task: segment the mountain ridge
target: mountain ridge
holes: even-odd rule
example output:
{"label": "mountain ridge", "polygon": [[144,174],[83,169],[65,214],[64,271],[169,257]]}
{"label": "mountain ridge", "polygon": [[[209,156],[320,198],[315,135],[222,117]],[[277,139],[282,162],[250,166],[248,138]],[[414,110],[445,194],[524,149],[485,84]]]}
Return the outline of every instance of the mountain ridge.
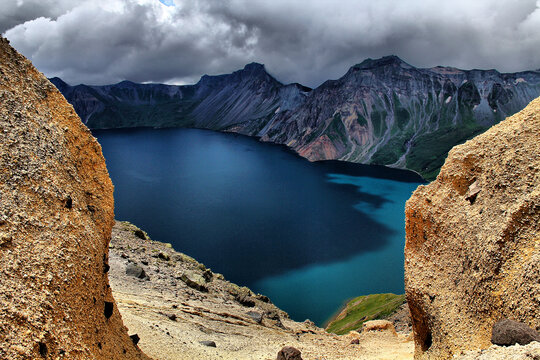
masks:
{"label": "mountain ridge", "polygon": [[435,177],[449,150],[454,146],[477,135],[503,119],[519,111],[540,94],[540,72],[531,70],[515,73],[501,73],[496,70],[463,70],[451,67],[416,68],[394,55],[375,59],[368,59],[351,67],[344,76],[335,80],[328,80],[313,90],[298,83],[283,84],[266,72],[264,64],[252,63],[230,74],[212,76],[204,75],[195,85],[138,84],[134,83],[97,86],[82,85],[70,86],[57,77],[52,79],[89,128],[111,128],[141,126],[160,127],[191,127],[232,132],[258,137],[262,140],[285,145],[310,161],[333,160],[378,164],[413,170],[430,179]]}

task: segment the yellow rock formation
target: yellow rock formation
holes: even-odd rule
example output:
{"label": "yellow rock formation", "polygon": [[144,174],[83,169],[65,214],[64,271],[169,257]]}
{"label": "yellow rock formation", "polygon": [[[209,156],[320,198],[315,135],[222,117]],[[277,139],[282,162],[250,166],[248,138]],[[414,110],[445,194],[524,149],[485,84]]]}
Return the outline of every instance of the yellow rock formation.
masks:
{"label": "yellow rock formation", "polygon": [[113,189],[99,145],[57,89],[22,56],[10,47],[7,40],[0,38],[0,283],[0,359],[147,359],[128,337],[108,284],[108,244],[114,222],[113,209]]}
{"label": "yellow rock formation", "polygon": [[540,328],[540,98],[531,102],[524,110],[500,123],[481,135],[452,150],[435,182],[418,188],[406,204],[406,228],[405,269],[406,293],[413,321],[417,359],[445,359],[460,351],[490,347],[492,325],[502,317],[524,322],[534,329]]}

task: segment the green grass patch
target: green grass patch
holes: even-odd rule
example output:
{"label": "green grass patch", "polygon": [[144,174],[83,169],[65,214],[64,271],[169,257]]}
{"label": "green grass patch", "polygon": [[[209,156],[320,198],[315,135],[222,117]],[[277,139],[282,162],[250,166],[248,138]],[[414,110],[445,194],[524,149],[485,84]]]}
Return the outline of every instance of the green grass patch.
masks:
{"label": "green grass patch", "polygon": [[366,119],[361,113],[357,111],[357,121],[359,124],[360,125],[367,128],[368,124],[367,120]]}
{"label": "green grass patch", "polygon": [[334,144],[340,143],[345,145],[347,142],[347,138],[346,136],[347,132],[342,122],[340,113],[336,113],[333,118],[333,119],[327,128],[325,133],[330,139]]}
{"label": "green grass patch", "polygon": [[355,298],[348,302],[340,313],[329,321],[326,330],[331,333],[342,335],[354,330],[361,328],[364,322],[371,320],[379,319],[387,317],[396,312],[401,305],[406,302],[405,295],[398,295],[387,293],[389,294],[372,294]]}
{"label": "green grass patch", "polygon": [[385,120],[387,116],[387,112],[384,110],[379,111],[375,110],[373,110],[371,114],[371,119],[373,127],[374,134],[378,137],[382,136],[386,130],[386,124]]}

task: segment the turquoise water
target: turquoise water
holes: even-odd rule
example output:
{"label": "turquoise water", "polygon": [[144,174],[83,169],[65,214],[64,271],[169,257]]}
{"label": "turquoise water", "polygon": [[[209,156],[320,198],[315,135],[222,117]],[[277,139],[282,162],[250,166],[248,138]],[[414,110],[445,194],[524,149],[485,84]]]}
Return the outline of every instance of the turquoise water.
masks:
{"label": "turquoise water", "polygon": [[193,129],[126,129],[94,132],[100,142],[115,189],[115,213],[117,219],[131,221],[148,232],[153,239],[172,243],[175,249],[194,257],[232,281],[270,297],[274,303],[289,313],[293,319],[301,321],[308,318],[321,325],[348,299],[364,294],[386,292],[403,293],[404,203],[421,180],[415,173],[401,170],[331,161],[311,163],[280,146],[262,143],[253,138]]}
{"label": "turquoise water", "polygon": [[392,292],[403,293],[403,252],[405,235],[404,228],[404,204],[418,184],[359,176],[351,176],[339,174],[328,174],[327,181],[332,183],[353,185],[360,191],[368,191],[372,194],[389,200],[378,206],[365,202],[359,202],[353,207],[365,216],[384,223],[392,232],[385,247],[352,255],[349,259],[326,264],[309,266],[288,272],[282,275],[264,278],[255,283],[255,287],[263,293],[278,293],[282,295],[275,299],[275,304],[284,309],[291,308],[297,309],[295,315],[299,318],[309,318],[321,325],[348,299],[367,294]]}

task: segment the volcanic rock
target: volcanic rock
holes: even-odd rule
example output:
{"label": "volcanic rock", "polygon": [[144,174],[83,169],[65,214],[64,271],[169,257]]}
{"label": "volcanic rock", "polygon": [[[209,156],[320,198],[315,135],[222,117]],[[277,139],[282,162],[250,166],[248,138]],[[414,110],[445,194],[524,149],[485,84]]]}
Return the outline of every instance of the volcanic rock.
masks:
{"label": "volcanic rock", "polygon": [[284,347],[279,351],[277,356],[277,360],[302,360],[301,353],[298,349],[295,348],[290,346],[285,346],[287,347]]}
{"label": "volcanic rock", "polygon": [[539,333],[522,323],[507,319],[504,319],[494,324],[493,328],[491,341],[493,344],[500,345],[509,346],[517,344],[524,345],[531,343],[532,341],[536,341],[540,342],[540,337]]}
{"label": "volcanic rock", "polygon": [[247,314],[251,319],[257,323],[261,323],[263,319],[263,314],[259,312],[254,311],[251,311],[247,312]]}
{"label": "volcanic rock", "polygon": [[135,264],[129,263],[126,267],[126,274],[137,278],[144,279],[149,279],[146,273],[142,267]]}
{"label": "volcanic rock", "polygon": [[420,186],[406,204],[405,282],[407,299],[412,317],[417,359],[448,358],[457,352],[490,347],[493,323],[502,318],[512,318],[534,329],[540,328],[540,188],[540,98],[533,101],[521,112],[507,119],[474,139],[454,148],[450,153],[436,181],[426,186]]}
{"label": "volcanic rock", "polygon": [[0,38],[0,359],[147,359],[129,337],[113,299],[104,265],[108,264],[108,244],[114,222],[113,211],[113,187],[106,168],[100,146],[58,90],[22,56],[9,46],[8,40]]}

